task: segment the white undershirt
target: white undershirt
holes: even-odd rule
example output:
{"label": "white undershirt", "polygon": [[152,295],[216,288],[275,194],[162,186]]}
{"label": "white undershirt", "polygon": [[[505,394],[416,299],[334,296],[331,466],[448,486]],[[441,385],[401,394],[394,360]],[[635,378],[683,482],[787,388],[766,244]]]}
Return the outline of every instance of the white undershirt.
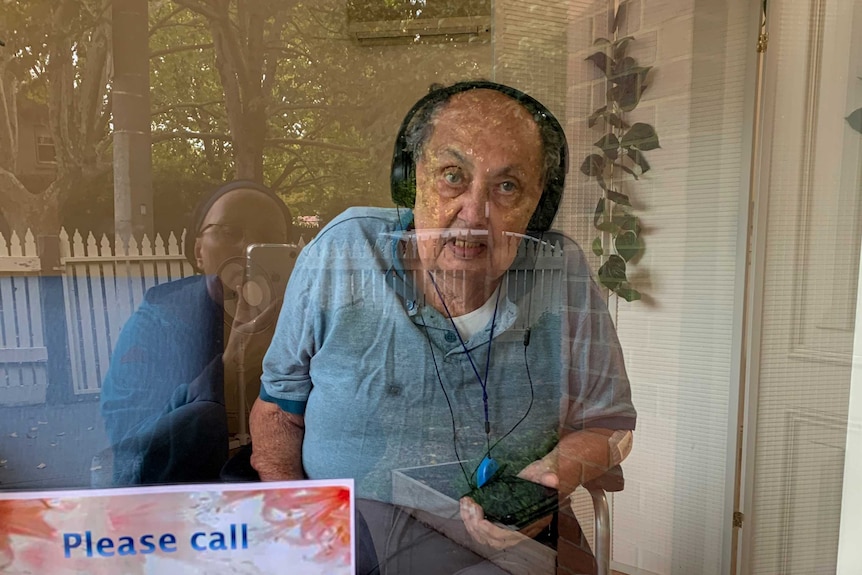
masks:
{"label": "white undershirt", "polygon": [[481,331],[486,327],[493,316],[497,300],[497,295],[500,285],[492,294],[490,298],[480,307],[473,311],[463,315],[451,318],[453,321],[458,331],[465,342],[472,338],[475,334]]}

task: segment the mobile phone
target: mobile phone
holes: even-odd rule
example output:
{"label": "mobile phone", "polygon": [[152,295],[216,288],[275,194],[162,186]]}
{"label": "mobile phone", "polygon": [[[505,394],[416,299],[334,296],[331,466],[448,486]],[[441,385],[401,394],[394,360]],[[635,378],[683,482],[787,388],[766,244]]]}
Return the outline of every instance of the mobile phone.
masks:
{"label": "mobile phone", "polygon": [[265,307],[278,298],[282,297],[293,269],[300,250],[299,246],[288,244],[258,244],[249,244],[246,251],[246,266],[243,290],[243,295],[249,304],[256,307]]}
{"label": "mobile phone", "polygon": [[[300,250],[298,246],[287,244],[262,244],[249,244],[246,250],[246,264],[243,283],[241,287],[243,298],[252,309],[254,314],[262,314],[264,310],[283,296]],[[233,435],[237,445],[246,445],[250,440],[248,425],[249,410],[259,392],[260,380],[252,381],[241,380],[236,390],[225,388],[225,397],[237,397],[235,404],[232,400],[227,400],[228,430]],[[251,332],[246,325],[246,333],[261,333],[273,326],[278,316],[279,308],[268,314],[267,322],[257,319]],[[238,303],[234,299],[233,306],[225,309],[226,314],[235,314]]]}
{"label": "mobile phone", "polygon": [[556,511],[559,505],[558,490],[511,475],[497,476],[482,487],[473,489],[469,494],[483,509],[487,520],[515,530],[519,530]]}

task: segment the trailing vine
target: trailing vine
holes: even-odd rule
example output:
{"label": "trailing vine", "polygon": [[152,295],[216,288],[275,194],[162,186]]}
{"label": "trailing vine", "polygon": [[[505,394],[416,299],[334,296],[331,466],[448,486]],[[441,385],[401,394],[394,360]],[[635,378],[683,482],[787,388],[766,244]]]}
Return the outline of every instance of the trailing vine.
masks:
{"label": "trailing vine", "polygon": [[[592,252],[604,260],[597,273],[600,284],[629,302],[641,299],[641,294],[629,283],[627,265],[644,251],[639,218],[633,214],[630,198],[623,190],[624,179],[637,180],[651,168],[643,153],[660,147],[657,134],[653,126],[641,122],[630,124],[626,122],[626,114],[636,108],[647,86],[646,79],[651,67],[639,65],[635,59],[627,55],[628,48],[635,38],[631,36],[617,38],[617,27],[620,19],[618,13],[613,26],[614,39],[598,38],[593,45],[599,49],[587,58],[604,74],[606,85],[606,104],[595,110],[588,119],[588,127],[602,125],[607,132],[593,145],[601,152],[588,155],[580,167],[581,172],[597,181],[602,193],[594,212],[593,225],[601,233],[592,241]],[[603,238],[606,233],[611,241],[606,245]]]}

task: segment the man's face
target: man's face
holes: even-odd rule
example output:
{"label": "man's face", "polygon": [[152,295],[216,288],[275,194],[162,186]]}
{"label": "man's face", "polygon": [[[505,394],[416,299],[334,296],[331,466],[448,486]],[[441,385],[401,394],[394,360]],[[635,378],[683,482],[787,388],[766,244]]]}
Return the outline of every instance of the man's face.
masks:
{"label": "man's face", "polygon": [[524,232],[541,196],[543,156],[539,128],[527,110],[516,101],[498,91],[481,89],[457,94],[439,111],[433,122],[433,129],[416,164],[417,189],[414,220],[419,242],[422,267],[427,271],[465,272],[473,279],[496,279],[511,265]]}

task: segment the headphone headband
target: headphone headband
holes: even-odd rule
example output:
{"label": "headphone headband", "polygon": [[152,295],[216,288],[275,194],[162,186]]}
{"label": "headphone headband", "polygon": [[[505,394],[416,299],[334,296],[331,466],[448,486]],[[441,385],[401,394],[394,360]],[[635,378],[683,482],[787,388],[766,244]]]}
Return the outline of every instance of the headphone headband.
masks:
{"label": "headphone headband", "polygon": [[[565,133],[559,122],[549,110],[537,100],[527,94],[509,86],[488,81],[487,80],[459,82],[450,86],[433,89],[411,107],[401,124],[395,141],[390,178],[391,193],[393,201],[396,205],[412,208],[415,204],[416,187],[415,170],[415,159],[408,145],[407,132],[414,117],[422,111],[436,106],[447,101],[454,95],[476,89],[490,89],[504,94],[515,100],[527,109],[539,125],[546,124],[558,135],[560,143],[559,154],[559,166],[545,175],[546,179],[545,185],[537,207],[530,220],[527,230],[533,232],[544,232],[549,230],[559,207],[565,182],[565,176],[568,171],[568,148]],[[543,137],[543,158],[545,142]]]}

